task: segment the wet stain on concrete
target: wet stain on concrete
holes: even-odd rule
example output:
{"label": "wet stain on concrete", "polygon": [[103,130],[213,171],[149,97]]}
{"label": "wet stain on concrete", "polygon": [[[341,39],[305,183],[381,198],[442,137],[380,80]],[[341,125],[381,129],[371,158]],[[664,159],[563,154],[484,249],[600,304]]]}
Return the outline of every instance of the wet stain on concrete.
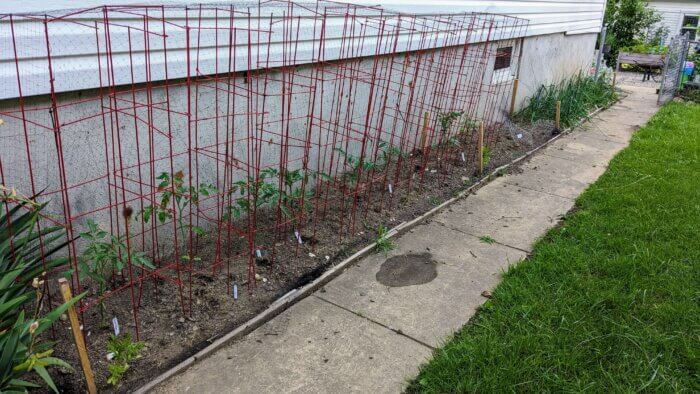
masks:
{"label": "wet stain on concrete", "polygon": [[430,253],[422,253],[420,254],[409,254],[391,257],[382,264],[376,275],[376,280],[383,285],[391,287],[399,287],[424,284],[433,281],[437,276],[436,262],[434,262]]}

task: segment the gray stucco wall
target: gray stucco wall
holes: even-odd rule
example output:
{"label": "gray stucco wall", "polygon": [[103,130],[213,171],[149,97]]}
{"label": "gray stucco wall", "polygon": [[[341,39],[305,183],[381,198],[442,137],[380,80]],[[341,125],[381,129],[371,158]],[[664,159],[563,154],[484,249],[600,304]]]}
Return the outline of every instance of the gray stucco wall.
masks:
{"label": "gray stucco wall", "polygon": [[562,33],[525,38],[523,46],[523,51],[520,68],[519,83],[519,88],[516,99],[516,107],[520,108],[527,103],[527,98],[532,96],[540,86],[559,82],[571,76],[581,70],[585,72],[589,70],[593,63],[595,46],[597,34],[566,35]]}
{"label": "gray stucco wall", "polygon": [[[492,79],[494,57],[483,60],[484,44],[469,46],[466,65],[461,71],[453,66],[425,68],[426,61],[441,65],[441,57],[462,58],[463,48],[447,48],[416,55],[379,58],[372,82],[374,59],[351,60],[319,69],[309,66],[298,67],[294,74],[275,72],[248,81],[241,74],[229,80],[204,81],[191,85],[189,91],[191,115],[188,122],[188,88],[181,80],[167,90],[161,87],[147,89],[141,84],[136,92],[123,91],[112,96],[100,96],[96,90],[63,94],[59,96],[60,133],[71,212],[79,232],[86,218],[93,218],[108,229],[110,198],[114,217],[119,218],[119,203],[124,199],[138,211],[156,195],[157,175],[171,171],[170,152],[174,154],[172,169],[189,175],[190,158],[198,172],[192,175],[194,184],[210,183],[224,190],[226,140],[235,162],[229,162],[234,171],[226,185],[248,176],[246,163],[256,164],[257,158],[248,157],[249,150],[261,145],[260,167],[275,166],[280,160],[282,134],[289,129],[288,163],[290,169],[300,168],[306,158],[310,169],[329,171],[334,137],[347,143],[347,151],[357,155],[365,126],[369,131],[370,140],[364,152],[374,152],[373,140],[391,141],[392,145],[412,146],[422,126],[425,111],[431,111],[431,125],[436,128],[438,113],[463,110],[471,117],[498,123],[503,119],[510,100],[511,82],[495,83]],[[6,184],[26,193],[31,193],[25,134],[28,139],[36,190],[54,191],[60,187],[60,172],[56,141],[48,109],[50,98],[43,96],[26,99],[26,121],[4,117],[6,124],[0,127],[0,153]],[[524,39],[520,72],[519,106],[541,85],[556,82],[590,66],[596,34],[575,35],[553,34]],[[53,201],[48,211],[62,221],[61,194],[48,195]],[[215,217],[217,200],[213,199],[200,204],[201,215]],[[1,111],[17,111],[17,100],[0,102]],[[315,145],[307,150],[301,143],[308,131]],[[351,78],[338,78],[344,67],[350,67],[355,76]],[[335,151],[333,167],[335,172],[342,160]],[[373,98],[368,122],[366,118],[370,93]],[[389,67],[404,71],[385,76]],[[310,89],[312,76],[323,78]],[[495,43],[486,48],[488,53],[495,53]],[[158,231],[170,231],[172,225]],[[314,119],[309,131],[309,119]],[[132,100],[140,103],[134,108]]]}
{"label": "gray stucco wall", "polygon": [[[287,160],[289,170],[300,168],[306,159],[310,169],[329,172],[333,153],[333,174],[342,166],[343,158],[333,151],[333,145],[358,156],[365,128],[368,136],[365,152],[371,156],[379,139],[397,146],[413,147],[422,127],[425,111],[430,112],[431,127],[435,130],[439,113],[463,110],[472,118],[502,119],[510,88],[505,84],[491,85],[492,57],[483,57],[485,43],[467,47],[452,47],[404,56],[356,59],[320,67],[302,66],[286,72],[273,71],[248,79],[241,75],[216,81],[203,79],[187,86],[183,80],[173,81],[168,88],[137,85],[133,93],[124,87],[102,93],[97,90],[67,93],[58,95],[60,150],[52,126],[49,96],[25,98],[24,122],[16,100],[0,102],[2,112],[12,112],[15,118],[4,116],[5,123],[0,129],[0,154],[6,184],[28,194],[32,192],[30,176],[34,178],[34,190],[46,190],[53,202],[47,210],[60,221],[64,220],[60,193],[52,193],[60,188],[59,150],[63,157],[72,219],[76,219],[78,232],[88,217],[108,228],[109,204],[115,218],[120,218],[118,203],[124,200],[138,211],[157,195],[158,174],[171,171],[170,157],[172,152],[172,172],[183,171],[188,177],[192,166],[192,184],[211,183],[221,190],[248,175],[248,167],[276,167],[280,161],[284,133],[289,133]],[[214,199],[201,203],[202,216],[216,216]],[[229,181],[224,185],[227,142],[229,151]],[[260,157],[248,156],[251,151],[261,151]],[[303,147],[308,132],[311,147]],[[495,51],[495,44],[488,44],[487,53]]]}

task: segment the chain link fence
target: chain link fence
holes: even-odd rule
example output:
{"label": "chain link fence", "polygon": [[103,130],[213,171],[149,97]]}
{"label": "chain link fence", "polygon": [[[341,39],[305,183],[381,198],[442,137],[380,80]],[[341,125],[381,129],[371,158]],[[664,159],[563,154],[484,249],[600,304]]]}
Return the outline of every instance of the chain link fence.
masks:
{"label": "chain link fence", "polygon": [[674,37],[670,42],[662,75],[662,80],[659,91],[658,100],[658,104],[661,105],[673,99],[680,86],[680,81],[682,73],[689,47],[689,36],[687,34]]}

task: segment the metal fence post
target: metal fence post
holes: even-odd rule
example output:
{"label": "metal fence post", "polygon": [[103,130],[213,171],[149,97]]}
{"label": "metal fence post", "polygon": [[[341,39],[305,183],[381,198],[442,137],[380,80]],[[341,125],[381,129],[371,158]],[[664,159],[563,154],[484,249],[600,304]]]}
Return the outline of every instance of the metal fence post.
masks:
{"label": "metal fence post", "polygon": [[598,77],[599,75],[601,65],[602,61],[603,52],[605,45],[606,34],[607,28],[603,26],[601,31],[600,38],[599,49],[597,54],[595,70],[595,76]]}

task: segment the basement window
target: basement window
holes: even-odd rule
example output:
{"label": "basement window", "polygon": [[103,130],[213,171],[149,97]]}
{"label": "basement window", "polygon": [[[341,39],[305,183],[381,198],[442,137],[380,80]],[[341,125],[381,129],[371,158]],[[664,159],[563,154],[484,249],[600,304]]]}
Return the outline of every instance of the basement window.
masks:
{"label": "basement window", "polygon": [[511,64],[513,50],[513,46],[508,46],[506,47],[502,47],[497,49],[496,54],[494,65],[494,69],[495,71],[509,68]]}
{"label": "basement window", "polygon": [[700,27],[700,15],[684,15],[681,29],[680,34],[682,35],[687,33],[691,41],[696,40],[697,38],[697,32]]}
{"label": "basement window", "polygon": [[500,43],[495,50],[495,56],[493,63],[492,83],[497,84],[506,83],[512,81],[515,77],[515,66],[513,57],[517,47],[515,40],[508,40]]}

